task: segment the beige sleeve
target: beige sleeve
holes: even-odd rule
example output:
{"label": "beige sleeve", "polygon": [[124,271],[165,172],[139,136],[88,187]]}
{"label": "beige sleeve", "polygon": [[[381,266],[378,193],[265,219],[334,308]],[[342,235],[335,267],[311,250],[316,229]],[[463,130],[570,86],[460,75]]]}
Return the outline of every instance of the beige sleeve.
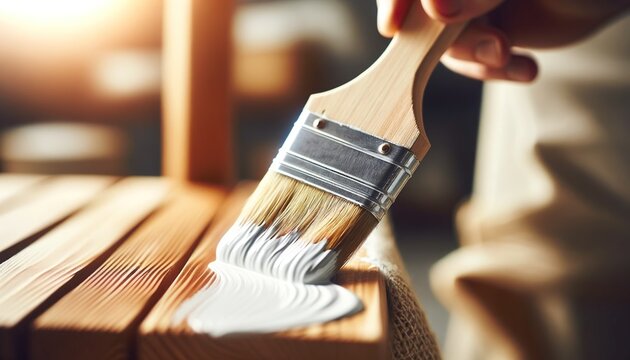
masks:
{"label": "beige sleeve", "polygon": [[532,85],[516,85],[503,82],[490,83],[485,88],[474,191],[471,200],[460,211],[457,218],[462,247],[436,264],[432,273],[432,284],[441,301],[451,310],[452,322],[445,350],[445,357],[456,359],[607,359],[630,358],[630,279],[630,144],[630,17],[626,16],[580,44],[568,48],[535,53],[541,68],[540,78]]}

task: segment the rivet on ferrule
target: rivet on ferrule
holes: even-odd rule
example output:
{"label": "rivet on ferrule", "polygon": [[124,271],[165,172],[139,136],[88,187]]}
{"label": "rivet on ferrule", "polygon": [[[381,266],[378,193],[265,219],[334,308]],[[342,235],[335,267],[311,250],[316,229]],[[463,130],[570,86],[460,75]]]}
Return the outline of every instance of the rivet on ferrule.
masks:
{"label": "rivet on ferrule", "polygon": [[325,121],[322,119],[317,119],[313,121],[313,126],[318,129],[323,129],[325,126]]}
{"label": "rivet on ferrule", "polygon": [[388,154],[391,149],[391,146],[387,143],[382,143],[378,148],[379,153],[384,154],[384,155]]}

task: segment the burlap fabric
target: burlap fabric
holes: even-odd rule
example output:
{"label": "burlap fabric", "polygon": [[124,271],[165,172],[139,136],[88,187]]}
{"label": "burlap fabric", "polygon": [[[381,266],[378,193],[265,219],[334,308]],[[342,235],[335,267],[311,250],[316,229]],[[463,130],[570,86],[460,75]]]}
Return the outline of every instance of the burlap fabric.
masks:
{"label": "burlap fabric", "polygon": [[364,246],[367,256],[367,260],[378,266],[386,281],[387,288],[390,328],[390,339],[391,357],[396,360],[403,359],[441,359],[437,341],[430,328],[423,310],[410,284],[410,279],[405,269],[394,239],[389,222],[385,218],[365,242]]}

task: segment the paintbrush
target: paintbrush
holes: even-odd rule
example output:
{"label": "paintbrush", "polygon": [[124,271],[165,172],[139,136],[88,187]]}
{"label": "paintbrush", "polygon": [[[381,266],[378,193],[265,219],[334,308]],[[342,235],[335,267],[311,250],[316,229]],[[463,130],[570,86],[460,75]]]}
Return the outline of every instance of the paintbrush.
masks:
{"label": "paintbrush", "polygon": [[446,25],[428,17],[416,0],[413,4],[402,27],[380,58],[368,69],[352,81],[327,92],[311,95],[304,109],[267,173],[247,202],[238,220],[220,241],[217,250],[218,260],[288,280],[313,283],[327,282],[356,250],[382,218],[429,149],[430,145],[423,127],[421,108],[424,88],[439,58],[460,32],[464,25]]}

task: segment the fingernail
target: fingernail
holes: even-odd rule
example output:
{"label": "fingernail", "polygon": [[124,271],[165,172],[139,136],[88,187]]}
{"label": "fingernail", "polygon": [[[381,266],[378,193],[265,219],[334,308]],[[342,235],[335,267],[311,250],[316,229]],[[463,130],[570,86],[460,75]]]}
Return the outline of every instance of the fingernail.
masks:
{"label": "fingernail", "polygon": [[511,61],[506,68],[506,73],[507,77],[511,80],[525,82],[532,81],[533,77],[532,71],[528,64],[520,61]]}
{"label": "fingernail", "polygon": [[501,66],[500,47],[497,41],[491,40],[486,40],[481,42],[475,47],[474,54],[476,60],[484,64],[492,66]]}
{"label": "fingernail", "polygon": [[436,11],[445,17],[452,17],[460,13],[462,9],[462,5],[461,0],[434,0],[434,4]]}

